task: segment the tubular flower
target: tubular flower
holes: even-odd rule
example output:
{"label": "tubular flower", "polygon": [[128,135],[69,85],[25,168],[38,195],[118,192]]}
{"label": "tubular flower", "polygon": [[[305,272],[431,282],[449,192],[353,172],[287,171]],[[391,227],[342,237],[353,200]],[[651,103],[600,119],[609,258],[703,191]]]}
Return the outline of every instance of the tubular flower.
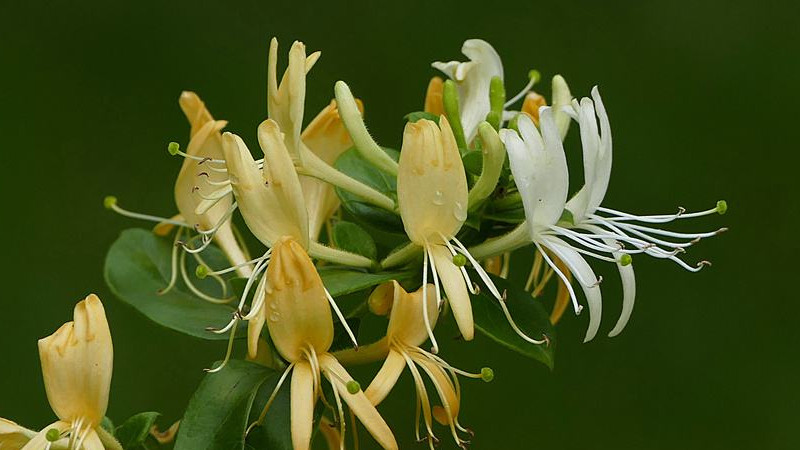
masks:
{"label": "tubular flower", "polygon": [[[518,333],[532,342],[543,343],[524,336],[514,324],[505,305],[505,301],[483,268],[470,254],[456,236],[467,217],[468,194],[466,176],[453,133],[446,118],[441,115],[438,127],[433,121],[423,120],[406,124],[400,156],[397,186],[399,209],[406,233],[413,244],[424,249],[423,284],[427,284],[429,263],[434,280],[437,309],[442,303],[439,287],[440,281],[464,339],[471,340],[474,335],[474,326],[468,290],[477,293],[463,264],[456,265],[454,257],[468,260],[503,308],[509,321]],[[438,352],[438,346],[432,331],[427,308],[421,308],[434,353]],[[427,290],[423,290],[424,301],[427,305]]]}
{"label": "tubular flower", "polygon": [[275,395],[291,371],[291,432],[294,449],[308,449],[312,433],[314,406],[317,399],[322,395],[321,380],[323,374],[333,388],[343,435],[345,420],[343,414],[342,399],[382,447],[396,450],[397,444],[391,430],[360,388],[338,361],[328,352],[333,340],[333,324],[329,296],[315,267],[303,247],[291,237],[284,237],[273,246],[273,260],[266,272],[265,299],[270,316],[266,322],[271,338],[277,350],[289,363],[259,419],[251,427],[261,423]]}
{"label": "tubular flower", "polygon": [[[113,345],[103,306],[98,297],[92,294],[75,306],[74,320],[63,325],[52,335],[39,340],[38,344],[43,376],[48,400],[59,420],[32,436],[30,432],[12,422],[0,420],[0,448],[23,448],[27,450],[43,450],[47,448],[63,448],[91,450],[104,450],[104,444],[110,448],[121,448],[111,436],[100,427],[107,408],[113,365]],[[15,447],[24,441],[28,442],[22,447]]]}
{"label": "tubular flower", "polygon": [[[432,417],[441,424],[449,427],[457,445],[463,447],[469,442],[459,436],[459,432],[472,433],[458,423],[460,403],[460,388],[457,375],[483,379],[490,382],[491,369],[485,368],[478,374],[471,374],[453,367],[441,358],[422,349],[422,345],[428,338],[425,324],[418,311],[426,305],[425,298],[433,294],[435,287],[429,284],[412,293],[408,293],[395,281],[380,286],[372,296],[385,296],[392,305],[386,336],[376,343],[366,346],[357,352],[342,351],[342,361],[362,359],[360,353],[364,352],[369,360],[375,357],[385,358],[384,364],[364,393],[375,406],[383,401],[395,385],[404,368],[408,367],[414,380],[417,396],[417,410],[416,431],[417,439],[420,440],[419,428],[420,410],[427,433],[426,439],[431,447],[438,441],[432,430]],[[427,375],[434,387],[442,405],[431,408],[430,398],[420,372],[420,368]],[[432,303],[427,303],[428,316],[434,325],[438,317],[438,309]]]}
{"label": "tubular flower", "polygon": [[[178,143],[169,143],[169,153],[182,155],[184,160],[174,185],[174,197],[179,214],[170,219],[127,211],[118,206],[114,197],[107,197],[105,203],[108,208],[126,216],[159,222],[154,233],[165,236],[177,225],[172,258],[172,272],[169,284],[159,292],[165,293],[175,286],[179,272],[189,288],[200,297],[213,302],[221,301],[198,290],[186,275],[185,258],[187,253],[192,255],[200,265],[204,263],[199,254],[213,242],[217,244],[240,275],[245,277],[250,274],[250,265],[246,264],[248,257],[235,236],[230,219],[235,207],[224,167],[220,165],[223,156],[221,132],[228,122],[214,119],[199,96],[193,92],[183,91],[179,99],[179,104],[190,125],[190,139],[186,152],[180,151]],[[199,245],[190,245],[199,239]],[[185,250],[178,258],[178,253],[181,249]]]}
{"label": "tubular flower", "polygon": [[[681,207],[676,214],[654,215],[633,215],[601,206],[609,184],[612,162],[612,137],[609,119],[598,89],[594,87],[591,93],[592,99],[586,98],[576,101],[565,111],[579,124],[583,153],[585,183],[579,192],[567,202],[566,207],[573,219],[554,230],[583,248],[581,252],[600,259],[613,261],[617,264],[622,280],[623,292],[623,310],[618,322],[608,335],[612,337],[620,333],[627,323],[633,308],[635,297],[635,279],[630,255],[634,253],[644,253],[654,257],[672,260],[688,271],[697,272],[707,265],[708,261],[701,261],[695,266],[688,265],[676,255],[700,240],[724,232],[725,228],[710,232],[698,233],[677,233],[642,224],[666,223],[678,220],[725,212],[727,205],[721,200],[715,208],[689,214]],[[625,243],[632,246],[631,250],[624,250]],[[678,242],[657,237],[676,238]],[[575,233],[576,228],[585,233]]]}
{"label": "tubular flower", "polygon": [[[337,106],[336,101],[332,100],[306,127],[301,136],[303,145],[328,165],[332,165],[343,152],[352,147],[353,143],[341,120]],[[319,179],[309,176],[301,176],[300,180],[303,194],[308,213],[310,237],[316,240],[323,226],[337,209],[340,203],[333,186]],[[356,99],[359,110],[363,113],[363,104]]]}
{"label": "tubular flower", "polygon": [[[695,241],[673,244],[650,235],[655,234],[696,240],[719,232],[692,234],[671,233],[631,223],[634,219],[649,222],[665,222],[680,217],[694,217],[717,212],[719,208],[697,213],[668,216],[634,216],[599,207],[607,187],[611,164],[611,142],[610,127],[599,95],[595,89],[594,93],[602,135],[598,131],[593,102],[584,98],[579,105],[576,101],[569,114],[579,121],[584,151],[586,185],[567,204],[568,172],[563,147],[552,109],[546,106],[540,109],[540,132],[527,115],[521,115],[518,122],[519,134],[511,130],[504,130],[501,137],[506,145],[515,182],[521,195],[530,237],[544,260],[567,287],[575,312],[582,310],[565,272],[548,255],[546,249],[560,260],[582,287],[590,310],[590,319],[585,342],[594,338],[601,324],[602,300],[599,284],[603,280],[597,276],[581,254],[617,263],[622,278],[624,293],[622,315],[610,335],[614,336],[624,328],[633,306],[635,284],[630,254],[646,253],[656,257],[671,259],[690,271],[700,270],[708,262],[702,262],[693,268],[677,258],[676,254]],[[608,212],[613,217],[600,217],[595,211]],[[632,244],[634,249],[626,249],[622,243]],[[658,246],[671,246],[670,252]]]}
{"label": "tubular flower", "polygon": [[476,135],[478,125],[485,119],[491,108],[490,104],[489,89],[492,78],[497,77],[503,80],[503,68],[501,60],[498,54],[490,44],[480,39],[470,39],[465,41],[462,47],[462,53],[471,60],[467,62],[452,61],[448,62],[435,62],[431,65],[445,74],[451,79],[457,83],[461,105],[461,121],[467,142],[471,141]]}

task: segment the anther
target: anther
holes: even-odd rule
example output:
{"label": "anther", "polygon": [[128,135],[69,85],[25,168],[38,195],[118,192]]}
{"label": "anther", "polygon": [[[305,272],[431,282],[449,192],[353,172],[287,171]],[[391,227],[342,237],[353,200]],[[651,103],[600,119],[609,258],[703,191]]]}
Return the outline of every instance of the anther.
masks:
{"label": "anther", "polygon": [[351,380],[346,383],[346,388],[348,393],[352,395],[356,394],[361,391],[361,387],[359,383],[355,380]]}
{"label": "anther", "polygon": [[191,190],[192,193],[194,193],[200,190],[199,186],[193,186]]}
{"label": "anther", "polygon": [[493,370],[489,367],[483,367],[481,370],[481,379],[485,382],[491,382],[494,378],[494,374]]}
{"label": "anther", "polygon": [[205,176],[207,178],[211,176],[207,173],[209,172],[201,172],[197,174],[198,177],[203,176]]}
{"label": "anther", "polygon": [[592,287],[596,287],[600,285],[603,281],[603,279],[602,275],[598,277],[596,282],[592,285]]}
{"label": "anther", "polygon": [[178,154],[180,150],[180,145],[176,142],[170,142],[168,145],[168,151],[170,155],[174,156]]}
{"label": "anther", "polygon": [[708,266],[712,266],[712,264],[711,262],[706,260],[701,260],[703,261],[699,261],[696,266],[699,268],[701,267]]}
{"label": "anther", "polygon": [[212,159],[214,158],[206,157],[202,159],[198,162],[198,165],[201,165],[205,163],[206,162],[214,160]]}
{"label": "anther", "polygon": [[503,290],[502,295],[501,293],[502,301],[504,301],[505,302],[507,298],[507,290]]}

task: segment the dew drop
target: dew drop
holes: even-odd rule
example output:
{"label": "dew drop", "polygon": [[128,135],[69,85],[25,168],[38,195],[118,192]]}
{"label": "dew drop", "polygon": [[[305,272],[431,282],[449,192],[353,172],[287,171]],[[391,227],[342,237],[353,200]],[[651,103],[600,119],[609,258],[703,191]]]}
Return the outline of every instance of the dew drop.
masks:
{"label": "dew drop", "polygon": [[460,203],[462,202],[455,202],[455,205],[453,210],[453,214],[456,219],[460,221],[464,221],[467,217],[467,212],[465,207]]}
{"label": "dew drop", "polygon": [[278,322],[280,318],[280,314],[276,311],[273,311],[269,316],[269,320],[272,322]]}
{"label": "dew drop", "polygon": [[436,190],[434,194],[433,200],[433,204],[435,205],[439,205],[439,206],[444,204],[444,197],[442,191],[438,190]]}

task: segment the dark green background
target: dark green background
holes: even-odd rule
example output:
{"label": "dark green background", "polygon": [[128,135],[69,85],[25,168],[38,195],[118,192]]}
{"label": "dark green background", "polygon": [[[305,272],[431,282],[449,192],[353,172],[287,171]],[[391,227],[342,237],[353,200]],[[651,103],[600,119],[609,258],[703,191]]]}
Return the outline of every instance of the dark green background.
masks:
{"label": "dark green background", "polygon": [[[188,128],[176,102],[182,88],[198,91],[217,117],[230,120],[229,128],[254,143],[256,125],[265,117],[266,59],[269,37],[279,36],[283,56],[294,38],[324,53],[309,79],[308,118],[330,100],[335,80],[345,79],[366,105],[368,125],[382,144],[398,146],[404,113],[420,108],[432,60],[458,59],[462,40],[479,36],[493,43],[504,59],[509,92],[523,85],[528,69],[537,68],[547,77],[562,72],[577,95],[586,95],[593,84],[600,84],[613,125],[615,144],[614,174],[606,204],[628,211],[669,212],[679,205],[698,210],[726,197],[731,208],[727,216],[697,220],[691,227],[702,231],[726,224],[731,232],[693,248],[688,260],[711,258],[715,266],[694,276],[664,262],[637,258],[638,298],[632,321],[620,337],[581,344],[587,318],[568,315],[559,327],[560,339],[555,372],[482,340],[458,348],[452,359],[465,369],[491,365],[497,375],[493,385],[464,380],[463,422],[474,428],[476,449],[798,449],[797,276],[797,149],[798,54],[797,14],[773,2],[718,1],[654,2],[399,2],[382,6],[375,2],[240,2],[238,6],[200,2],[31,2],[26,6],[0,6],[0,105],[3,261],[0,313],[0,415],[37,428],[53,420],[42,385],[35,342],[69,319],[73,304],[92,291],[105,300],[117,355],[109,415],[117,421],[142,410],[162,411],[165,425],[178,418],[207,365],[222,354],[223,344],[198,341],[158,327],[112,297],[101,278],[105,251],[123,228],[142,225],[102,210],[103,195],[113,193],[131,210],[173,214],[172,184],[180,163],[164,151],[168,140],[186,142]],[[413,403],[407,395],[395,395],[382,409],[406,448],[413,448]],[[619,309],[619,284],[612,268],[600,263],[598,272],[606,274],[603,331],[611,328]],[[579,167],[578,146],[569,147],[573,169]]]}

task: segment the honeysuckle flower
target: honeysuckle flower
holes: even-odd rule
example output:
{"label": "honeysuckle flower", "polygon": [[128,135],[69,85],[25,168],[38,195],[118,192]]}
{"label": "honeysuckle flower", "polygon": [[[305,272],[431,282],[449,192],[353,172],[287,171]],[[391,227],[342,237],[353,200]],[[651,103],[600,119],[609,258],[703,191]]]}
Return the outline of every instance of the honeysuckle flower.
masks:
{"label": "honeysuckle flower", "polygon": [[[363,347],[357,352],[346,350],[336,354],[342,362],[367,362],[371,360],[384,359],[384,363],[365,392],[368,399],[376,405],[382,402],[393,388],[405,368],[409,369],[414,380],[417,396],[416,438],[420,440],[419,426],[421,409],[428,443],[432,447],[438,440],[433,433],[432,418],[449,428],[457,445],[463,447],[469,442],[460,436],[459,432],[472,433],[458,423],[461,392],[456,375],[492,381],[493,373],[488,367],[477,374],[468,373],[453,367],[441,358],[420,348],[428,338],[426,326],[419,311],[427,306],[428,316],[433,326],[437,320],[439,311],[435,304],[426,301],[434,292],[435,286],[428,284],[409,294],[395,281],[379,286],[370,298],[383,297],[383,302],[392,304],[386,336],[377,342]],[[442,405],[431,407],[430,397],[419,368],[426,374],[434,387]]]}
{"label": "honeysuckle flower", "polygon": [[[258,341],[267,314],[264,304],[267,288],[267,277],[262,277],[256,288],[250,309],[245,315],[243,311],[248,294],[260,275],[267,270],[272,254],[272,247],[282,238],[290,237],[304,249],[308,249],[310,243],[307,212],[300,182],[284,142],[284,137],[275,121],[269,118],[258,127],[258,137],[260,146],[264,153],[264,158],[261,164],[254,160],[252,155],[243,140],[234,134],[226,133],[222,136],[225,161],[230,185],[243,218],[249,229],[268,249],[262,256],[247,263],[256,264],[246,284],[237,309],[231,321],[224,327],[214,331],[220,333],[231,331],[228,350],[224,362],[229,359],[235,332],[235,325],[241,320],[248,320],[248,355],[254,359],[258,352]],[[344,319],[332,299],[332,304],[344,324]],[[355,337],[345,323],[346,328],[355,342]],[[229,268],[215,273],[220,274],[233,269]],[[224,363],[212,370],[216,371],[224,367]]]}
{"label": "honeysuckle flower", "polygon": [[435,62],[431,65],[442,72],[457,83],[460,102],[461,122],[468,143],[476,136],[478,126],[486,117],[490,110],[489,88],[492,78],[497,77],[503,80],[503,66],[499,55],[489,43],[480,39],[470,39],[465,41],[462,47],[462,53],[471,60],[467,62],[452,61],[446,62]]}
{"label": "honeysuckle flower", "polygon": [[442,78],[437,76],[432,77],[427,87],[424,103],[424,111],[438,116],[444,114],[443,101],[443,82]]}
{"label": "honeysuckle flower", "polygon": [[[439,125],[432,121],[424,119],[406,124],[400,156],[397,184],[399,209],[405,230],[411,242],[424,250],[423,284],[427,284],[429,263],[434,280],[437,308],[442,305],[440,289],[440,280],[462,336],[468,341],[474,337],[474,326],[468,290],[476,293],[464,264],[468,260],[491,292],[500,303],[510,323],[519,334],[532,342],[543,343],[527,337],[515,325],[505,305],[505,301],[483,268],[470,254],[465,247],[456,237],[467,216],[468,197],[466,175],[453,133],[445,116],[440,116]],[[432,330],[427,308],[421,308],[434,353],[438,352],[438,346]],[[427,302],[427,290],[423,290],[424,301]]]}
{"label": "honeysuckle flower", "polygon": [[[690,271],[700,270],[707,262],[701,261],[697,267],[690,267],[675,255],[698,239],[716,234],[720,231],[696,234],[674,233],[630,223],[635,220],[647,222],[664,222],[679,218],[711,214],[724,207],[724,202],[717,208],[697,213],[653,216],[636,216],[599,207],[607,187],[611,164],[611,140],[610,127],[599,94],[595,88],[594,93],[602,137],[595,118],[594,104],[588,99],[573,103],[573,110],[567,112],[579,122],[584,150],[586,185],[567,203],[568,173],[565,155],[552,109],[546,106],[540,109],[540,131],[525,113],[518,120],[519,134],[511,130],[502,130],[501,136],[506,145],[515,182],[522,198],[530,240],[534,243],[542,257],[567,287],[576,313],[582,310],[566,275],[550,258],[549,253],[561,260],[582,287],[590,312],[590,320],[584,342],[593,339],[599,329],[602,307],[602,299],[599,285],[602,279],[597,277],[582,255],[587,255],[600,259],[617,263],[623,282],[623,313],[610,335],[614,336],[624,328],[632,310],[635,293],[635,285],[630,254],[646,253],[656,257],[671,259]],[[665,241],[650,234],[690,239],[694,241],[678,243]],[[613,214],[613,217],[600,217],[596,211]],[[632,244],[634,249],[626,249],[622,243]],[[672,250],[665,250],[659,246],[667,246]]]}
{"label": "honeysuckle flower", "polygon": [[0,418],[0,450],[20,450],[29,442],[31,438],[35,436],[36,432],[32,431],[20,426],[13,422],[5,419]]}
{"label": "honeysuckle flower", "polygon": [[358,385],[329,351],[334,335],[332,316],[327,292],[315,267],[302,245],[290,237],[283,237],[273,246],[272,261],[266,272],[265,301],[269,312],[266,324],[275,348],[289,364],[257,421],[250,428],[262,422],[271,403],[287,376],[291,372],[291,431],[293,446],[296,450],[309,448],[311,438],[315,403],[322,394],[321,383],[322,375],[332,385],[343,433],[345,420],[343,415],[342,400],[346,403],[380,445],[388,449],[397,449],[397,444],[391,430]]}
{"label": "honeysuckle flower", "polygon": [[[583,98],[579,103],[576,99],[566,111],[579,124],[583,151],[585,183],[579,192],[566,203],[565,207],[573,218],[556,231],[588,250],[583,253],[603,259],[611,258],[618,265],[623,287],[623,311],[615,327],[608,333],[612,338],[623,330],[633,309],[635,297],[635,281],[630,253],[643,253],[659,258],[671,259],[685,269],[694,272],[701,270],[708,262],[703,260],[695,266],[690,266],[676,256],[700,239],[716,235],[726,229],[702,233],[677,233],[642,224],[665,223],[680,219],[684,219],[725,212],[727,207],[724,201],[719,202],[716,207],[701,212],[687,213],[681,207],[676,214],[654,215],[633,215],[601,206],[609,184],[612,162],[612,137],[609,119],[598,89],[594,87],[591,92],[592,99]],[[620,249],[625,244],[632,245],[636,250],[628,251]],[[655,236],[678,238],[680,242],[669,241]],[[570,229],[579,229],[588,233],[575,234]]]}
{"label": "honeysuckle flower", "polygon": [[[190,125],[190,141],[185,152],[181,151],[177,143],[171,143],[168,150],[172,154],[180,154],[184,159],[174,186],[174,197],[179,214],[171,218],[166,218],[127,211],[118,206],[115,197],[107,197],[105,203],[108,208],[126,216],[159,222],[154,232],[163,236],[167,235],[174,227],[178,227],[173,248],[171,280],[161,293],[165,293],[174,287],[179,273],[188,287],[198,296],[213,302],[228,302],[230,298],[216,298],[198,290],[186,274],[185,259],[187,253],[193,255],[199,264],[204,263],[199,254],[213,242],[217,244],[237,271],[240,276],[249,276],[252,267],[245,263],[249,258],[235,236],[230,219],[235,207],[225,171],[219,162],[223,158],[221,132],[227,121],[215,120],[200,97],[193,92],[183,91],[179,99],[179,104]],[[191,245],[196,239],[200,237],[200,245]],[[224,283],[220,280],[225,297]],[[185,252],[178,257],[180,249]]]}
{"label": "honeysuckle flower", "polygon": [[0,448],[11,448],[27,439],[31,439],[22,447],[26,450],[42,450],[53,447],[54,442],[61,448],[92,450],[102,450],[106,447],[120,449],[119,445],[100,425],[107,409],[113,365],[113,345],[103,306],[98,297],[92,294],[76,305],[74,311],[74,320],[63,325],[53,334],[39,340],[38,344],[44,382],[49,403],[59,420],[32,436],[28,431],[12,422],[0,420]]}

